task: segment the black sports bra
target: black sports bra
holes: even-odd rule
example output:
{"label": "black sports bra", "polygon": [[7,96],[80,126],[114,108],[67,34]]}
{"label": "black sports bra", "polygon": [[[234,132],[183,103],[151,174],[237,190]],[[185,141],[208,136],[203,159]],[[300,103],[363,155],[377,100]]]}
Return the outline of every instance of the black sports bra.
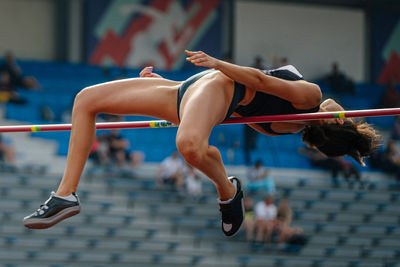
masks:
{"label": "black sports bra", "polygon": [[[308,113],[317,112],[319,109],[319,105],[311,109],[304,110],[293,107],[292,103],[279,97],[275,96],[262,92],[256,92],[255,96],[251,102],[245,106],[238,106],[235,110],[235,112],[244,117],[253,116],[276,115],[287,114]],[[263,71],[268,75],[287,80],[295,81],[298,80],[303,80],[303,76],[299,73],[295,67],[290,65],[273,70]],[[271,134],[279,135],[290,134],[288,133],[280,133],[273,131],[271,127],[271,123],[256,123],[263,128],[262,129]],[[241,84],[237,84],[244,87],[246,87]]]}

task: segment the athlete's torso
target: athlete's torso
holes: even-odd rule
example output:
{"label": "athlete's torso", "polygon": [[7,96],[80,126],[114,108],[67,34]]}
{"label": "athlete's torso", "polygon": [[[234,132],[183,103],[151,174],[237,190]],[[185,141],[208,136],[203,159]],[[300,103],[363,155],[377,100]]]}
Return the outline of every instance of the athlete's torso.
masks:
{"label": "athlete's torso", "polygon": [[[234,111],[242,117],[288,114],[307,113],[316,112],[319,110],[319,106],[308,109],[298,109],[293,106],[291,102],[273,95],[257,91],[251,101],[245,105],[239,105]],[[270,75],[279,78],[292,81],[303,80],[303,77],[291,64],[274,70],[265,71],[266,75]],[[256,125],[269,134],[274,135],[279,135],[287,133],[291,133],[299,128],[294,125],[286,124],[287,127],[275,127],[278,128],[287,128],[284,132],[278,131],[274,131],[271,126],[282,125],[282,123],[258,123]]]}

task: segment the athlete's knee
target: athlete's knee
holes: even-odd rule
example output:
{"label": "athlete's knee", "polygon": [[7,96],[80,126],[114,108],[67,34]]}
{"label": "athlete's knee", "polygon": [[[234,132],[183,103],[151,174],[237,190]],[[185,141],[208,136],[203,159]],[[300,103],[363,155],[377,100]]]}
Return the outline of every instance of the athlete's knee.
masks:
{"label": "athlete's knee", "polygon": [[73,111],[78,112],[94,112],[94,98],[95,96],[90,88],[84,88],[76,95],[74,100]]}
{"label": "athlete's knee", "polygon": [[202,160],[204,157],[205,152],[206,154],[206,146],[204,145],[204,141],[202,140],[197,136],[193,134],[189,134],[191,135],[181,135],[177,136],[176,142],[177,148],[180,153],[187,163],[188,163],[193,166],[197,166]]}

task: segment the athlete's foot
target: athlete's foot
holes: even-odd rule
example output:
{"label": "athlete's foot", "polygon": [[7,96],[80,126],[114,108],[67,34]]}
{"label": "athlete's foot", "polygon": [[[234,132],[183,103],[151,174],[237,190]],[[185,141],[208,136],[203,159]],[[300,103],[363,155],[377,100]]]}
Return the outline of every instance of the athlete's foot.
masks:
{"label": "athlete's foot", "polygon": [[48,228],[52,226],[65,219],[80,213],[80,203],[77,195],[73,192],[70,196],[64,197],[60,197],[56,196],[54,192],[52,192],[50,198],[36,211],[30,215],[25,217],[23,221],[25,227],[33,229],[43,229]]}
{"label": "athlete's foot", "polygon": [[222,217],[222,229],[223,233],[227,236],[232,236],[236,234],[239,230],[243,223],[244,219],[244,214],[243,193],[241,188],[241,184],[238,178],[234,177],[229,177],[229,180],[234,184],[236,188],[236,192],[233,198],[229,200],[223,201],[219,200],[220,209]]}

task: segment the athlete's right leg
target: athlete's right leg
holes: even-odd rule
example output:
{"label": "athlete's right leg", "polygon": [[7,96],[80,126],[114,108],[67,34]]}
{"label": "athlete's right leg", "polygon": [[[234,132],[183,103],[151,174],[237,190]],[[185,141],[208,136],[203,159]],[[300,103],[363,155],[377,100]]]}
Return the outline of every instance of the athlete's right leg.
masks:
{"label": "athlete's right leg", "polygon": [[144,115],[161,118],[176,123],[178,121],[176,108],[177,90],[179,83],[163,79],[151,78],[138,78],[118,81],[97,85],[84,89],[76,96],[72,116],[72,128],[65,172],[61,183],[55,195],[64,196],[76,191],[77,185],[95,137],[95,116],[100,113],[105,113],[127,115],[127,114]]}
{"label": "athlete's right leg", "polygon": [[[55,198],[55,196],[63,197],[68,196],[76,191],[82,172],[95,137],[95,118],[98,113],[105,113],[126,115],[130,114],[143,115],[164,119],[178,124],[177,109],[177,90],[180,83],[168,80],[156,78],[135,78],[106,83],[93,86],[84,89],[76,96],[72,114],[72,127],[68,153],[66,167],[62,180],[56,193],[48,200],[55,199],[67,208],[74,203],[62,202],[63,198]],[[51,200],[44,204],[43,209],[25,218],[24,221],[25,226],[33,228],[46,228],[51,226],[63,219],[67,218],[64,213],[61,217],[49,219],[44,217],[49,212],[53,215],[56,208],[52,211]],[[76,212],[76,205],[74,205],[73,211]]]}

